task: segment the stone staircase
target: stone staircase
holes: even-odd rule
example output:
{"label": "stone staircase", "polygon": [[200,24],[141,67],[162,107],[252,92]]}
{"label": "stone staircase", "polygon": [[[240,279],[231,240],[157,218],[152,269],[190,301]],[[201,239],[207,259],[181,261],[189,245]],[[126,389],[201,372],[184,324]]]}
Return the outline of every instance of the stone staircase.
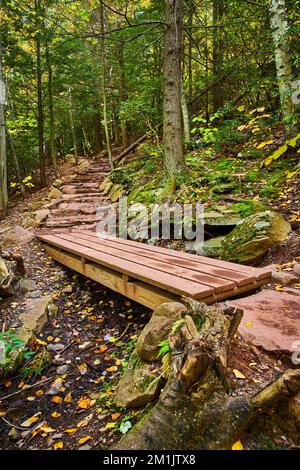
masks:
{"label": "stone staircase", "polygon": [[107,159],[95,160],[88,158],[82,158],[71,175],[66,175],[61,178],[61,185],[59,186],[60,196],[48,206],[49,214],[47,218],[43,223],[42,228],[47,229],[75,228],[79,226],[81,228],[92,229],[103,218],[97,214],[97,207],[103,205],[108,204],[110,200],[99,188],[104,179],[110,173],[110,167]]}

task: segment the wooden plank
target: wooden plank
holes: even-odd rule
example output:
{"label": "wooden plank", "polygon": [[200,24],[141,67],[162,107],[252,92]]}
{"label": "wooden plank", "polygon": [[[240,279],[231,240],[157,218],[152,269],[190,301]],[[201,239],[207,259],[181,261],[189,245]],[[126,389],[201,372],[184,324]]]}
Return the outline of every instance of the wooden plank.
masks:
{"label": "wooden plank", "polygon": [[188,268],[189,270],[212,276],[216,278],[226,279],[232,282],[236,282],[238,286],[247,285],[255,282],[256,277],[252,274],[248,274],[236,271],[226,268],[222,268],[200,262],[193,259],[186,260],[181,257],[167,254],[143,249],[143,245],[133,242],[130,244],[119,243],[119,239],[109,240],[93,236],[90,231],[77,231],[72,233],[77,237],[79,236],[88,243],[92,241],[96,242],[100,245],[114,248],[116,247],[120,250],[127,252],[132,253],[153,259],[158,259],[165,262],[165,263],[181,267]]}
{"label": "wooden plank", "polygon": [[50,244],[79,256],[83,256],[87,259],[95,262],[108,268],[118,271],[155,286],[169,291],[179,295],[189,296],[196,299],[206,298],[210,295],[213,295],[214,291],[212,288],[186,280],[177,278],[172,275],[162,272],[160,272],[155,269],[142,266],[133,262],[123,260],[116,256],[108,255],[105,253],[101,253],[101,260],[94,250],[76,244],[76,243],[64,240],[55,235],[49,235],[45,236],[41,235],[40,239]]}
{"label": "wooden plank", "polygon": [[[206,265],[210,265],[216,268],[227,269],[238,272],[243,273],[254,276],[259,279],[267,279],[271,278],[271,272],[269,269],[261,268],[257,268],[253,267],[230,262],[206,257],[165,248],[150,245],[143,243],[108,236],[106,239],[112,241],[126,245],[130,246],[134,243],[135,244],[142,245],[143,249],[149,251],[153,251],[157,253],[165,254],[171,256],[179,257],[185,260],[193,260],[199,263],[200,262]],[[99,240],[96,232],[88,232]],[[81,229],[77,229],[72,233],[77,233],[81,232]]]}
{"label": "wooden plank", "polygon": [[189,269],[179,267],[175,265],[149,257],[143,256],[143,252],[139,255],[135,253],[134,254],[118,249],[118,246],[114,247],[107,246],[95,241],[87,241],[83,234],[68,234],[60,233],[56,236],[63,240],[74,242],[82,247],[86,247],[88,242],[88,247],[93,249],[101,259],[103,253],[118,257],[124,260],[130,261],[136,264],[154,269],[174,276],[180,278],[179,283],[183,280],[188,280],[214,288],[216,292],[221,292],[236,289],[236,283],[232,281],[219,278],[206,273],[196,272]]}
{"label": "wooden plank", "polygon": [[162,303],[166,302],[179,301],[180,297],[140,281],[131,282],[127,282],[123,279],[121,274],[107,268],[99,266],[93,263],[82,263],[78,257],[69,253],[62,252],[49,245],[45,244],[45,249],[52,258],[66,266],[121,294],[151,309],[155,309]]}

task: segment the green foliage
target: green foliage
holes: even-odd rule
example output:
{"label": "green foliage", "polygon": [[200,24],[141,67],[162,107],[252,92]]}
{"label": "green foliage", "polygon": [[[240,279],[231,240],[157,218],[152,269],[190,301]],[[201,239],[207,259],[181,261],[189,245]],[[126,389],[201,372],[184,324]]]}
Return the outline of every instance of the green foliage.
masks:
{"label": "green foliage", "polygon": [[168,353],[169,353],[170,349],[169,341],[168,339],[163,341],[159,344],[160,347],[159,351],[157,355],[157,359],[160,359]]}
{"label": "green foliage", "polygon": [[172,334],[175,334],[181,327],[184,323],[184,319],[180,319],[178,320],[173,324],[172,329]]}
{"label": "green foliage", "polygon": [[38,376],[42,374],[44,367],[48,364],[50,360],[50,356],[49,352],[45,349],[44,348],[41,352],[37,353],[33,359],[21,369],[21,377],[24,379],[31,378],[34,376]]}
{"label": "green foliage", "polygon": [[244,218],[245,218],[257,212],[262,212],[266,210],[267,209],[265,205],[258,201],[254,200],[245,200],[235,204],[232,206],[232,210],[238,213],[239,214]]}
{"label": "green foliage", "polygon": [[7,331],[0,333],[0,371],[5,377],[12,369],[12,365],[16,363],[16,361],[19,363],[29,359],[33,354],[33,353],[29,351],[24,341],[19,339],[14,330],[8,330]]}

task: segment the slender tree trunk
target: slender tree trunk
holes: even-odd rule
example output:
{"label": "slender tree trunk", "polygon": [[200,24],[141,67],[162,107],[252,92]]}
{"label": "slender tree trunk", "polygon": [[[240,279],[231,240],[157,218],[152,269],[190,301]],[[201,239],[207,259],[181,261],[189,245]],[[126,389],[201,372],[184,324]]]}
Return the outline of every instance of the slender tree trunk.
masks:
{"label": "slender tree trunk", "polygon": [[[214,80],[217,80],[222,72],[223,66],[223,41],[222,28],[219,26],[222,21],[224,13],[224,0],[213,0],[213,27],[214,25],[213,34],[213,72]],[[219,83],[213,90],[213,94],[212,98],[213,104],[213,111],[214,113],[220,108],[224,107],[224,102],[223,83],[219,82]]]}
{"label": "slender tree trunk", "polygon": [[99,115],[95,116],[95,148],[96,152],[100,152],[103,148],[103,139],[102,130],[101,117],[102,116]]}
{"label": "slender tree trunk", "polygon": [[51,62],[49,50],[49,45],[47,40],[46,43],[46,61],[48,73],[48,88],[49,110],[49,136],[50,154],[52,163],[57,177],[59,177],[59,173],[57,165],[57,157],[55,145],[55,125],[54,116],[53,93],[53,88],[52,84],[53,80],[53,75]]}
{"label": "slender tree trunk", "polygon": [[106,142],[109,160],[110,165],[112,170],[114,167],[112,156],[111,145],[110,141],[108,125],[107,108],[106,84],[106,78],[105,55],[105,38],[104,33],[105,35],[104,14],[104,8],[102,0],[100,2],[100,17],[101,39],[101,53],[102,75],[102,84],[101,90],[102,88],[103,112],[103,123],[105,132]]}
{"label": "slender tree trunk", "polygon": [[[120,95],[121,103],[125,102],[127,100],[126,83],[126,72],[125,68],[124,51],[124,45],[122,44],[120,48],[119,58],[120,72]],[[129,144],[128,127],[127,123],[125,122],[121,122],[122,143],[123,147],[127,148]]]}
{"label": "slender tree trunk", "polygon": [[78,160],[78,151],[77,142],[75,125],[74,120],[73,108],[72,91],[70,86],[68,91],[69,97],[69,111],[70,123],[72,134],[73,144],[74,156],[77,163]]}
{"label": "slender tree trunk", "polygon": [[46,186],[46,176],[45,161],[44,138],[44,117],[43,102],[42,79],[41,39],[40,37],[41,23],[41,7],[40,0],[35,0],[36,24],[37,31],[36,32],[36,77],[37,83],[38,105],[38,126],[39,148],[40,180],[42,187]]}
{"label": "slender tree trunk", "polygon": [[5,109],[6,98],[5,87],[5,83],[3,78],[2,65],[2,41],[1,30],[0,33],[0,218],[5,217],[8,207],[8,200],[7,177],[7,166],[6,143],[6,132]]}
{"label": "slender tree trunk", "polygon": [[183,122],[184,136],[184,140],[185,144],[189,144],[191,140],[190,129],[189,114],[186,97],[184,89],[182,83],[181,90],[181,102],[182,114]]}
{"label": "slender tree trunk", "polygon": [[275,51],[275,58],[280,100],[283,117],[286,121],[286,129],[287,133],[290,133],[292,128],[290,120],[294,113],[293,105],[291,100],[292,90],[291,84],[292,78],[292,69],[290,59],[289,47],[287,37],[289,27],[288,24],[285,0],[271,0],[269,6],[271,27]]}
{"label": "slender tree trunk", "polygon": [[[191,35],[189,35],[188,40],[188,85],[189,83],[188,98],[189,102],[193,101],[192,100],[193,94],[193,78],[192,57],[192,39]],[[189,16],[190,14],[188,24],[189,28],[192,28],[193,24],[194,5],[191,1]],[[192,29],[189,30],[192,31]]]}
{"label": "slender tree trunk", "polygon": [[18,183],[19,183],[22,196],[24,197],[26,196],[26,192],[25,185],[24,185],[21,172],[18,158],[15,149],[13,141],[8,129],[6,131],[7,140],[10,150],[10,152],[14,162],[16,172]]}
{"label": "slender tree trunk", "polygon": [[165,36],[164,69],[164,100],[163,123],[164,146],[165,160],[165,170],[168,182],[170,192],[174,192],[176,185],[176,176],[183,163],[182,129],[181,114],[181,51],[182,29],[182,0],[165,0],[166,12],[166,17],[165,19],[167,24]]}

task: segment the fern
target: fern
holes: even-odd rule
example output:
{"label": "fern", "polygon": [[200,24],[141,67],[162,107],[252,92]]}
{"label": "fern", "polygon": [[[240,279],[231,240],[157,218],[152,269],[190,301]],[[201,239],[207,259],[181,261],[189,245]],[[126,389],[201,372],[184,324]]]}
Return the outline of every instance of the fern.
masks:
{"label": "fern", "polygon": [[170,351],[170,347],[168,339],[163,341],[159,344],[160,348],[160,349],[157,355],[157,359],[160,359],[166,355]]}

